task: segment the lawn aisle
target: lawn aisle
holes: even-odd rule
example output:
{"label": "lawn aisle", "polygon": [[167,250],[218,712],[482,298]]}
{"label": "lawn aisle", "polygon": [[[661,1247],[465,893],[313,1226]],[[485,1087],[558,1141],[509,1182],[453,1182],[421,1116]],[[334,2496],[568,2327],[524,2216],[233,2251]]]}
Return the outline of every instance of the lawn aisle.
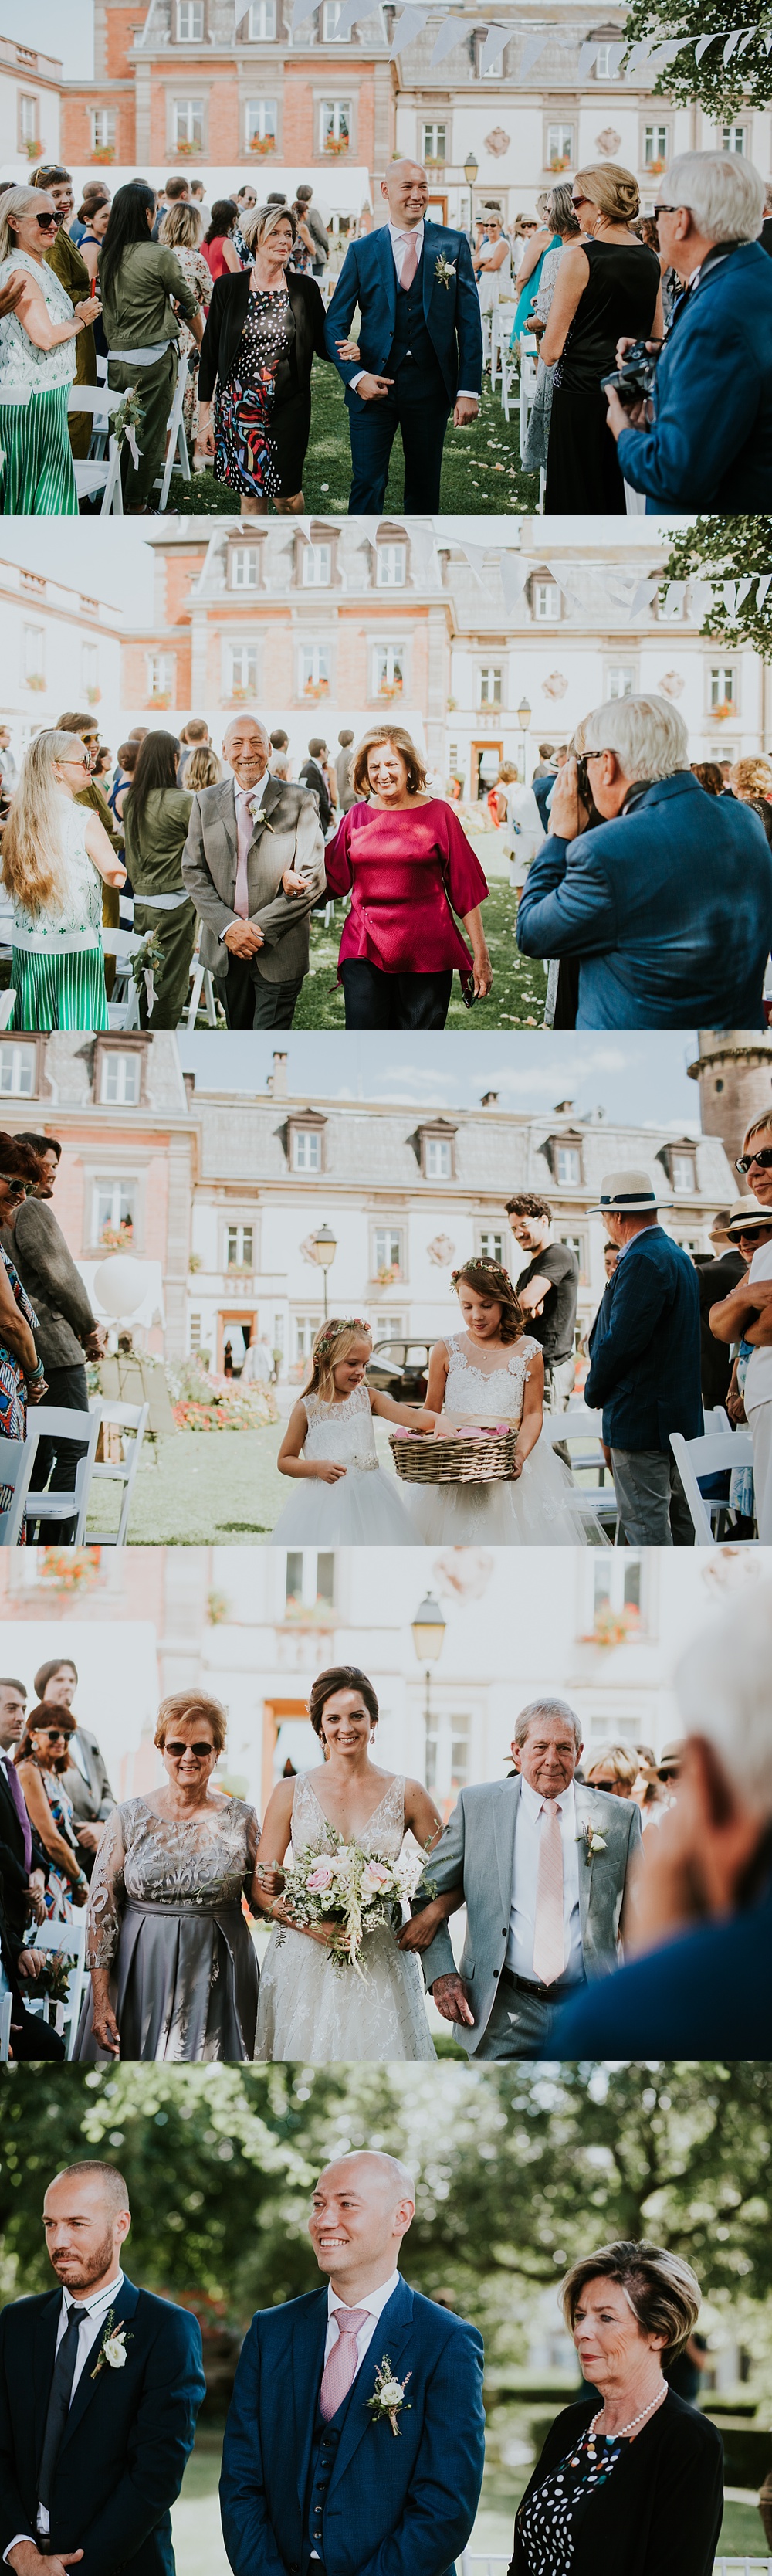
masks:
{"label": "lawn aisle", "polygon": [[[498,397],[484,383],[482,409],[477,421],[462,431],[449,426],[444,446],[440,509],[445,514],[468,515],[507,511],[532,515],[538,505],[539,477],[522,471],[519,453],[519,416],[514,409],[507,425]],[[323,515],[347,513],[351,477],[349,431],[341,379],[331,367],[316,367],[313,375],[311,441],[304,471],[303,491],[306,510]],[[234,496],[207,471],[185,483],[177,472],[172,477],[168,505],[169,512],[226,516],[232,513]],[[385,510],[401,514],[403,507],[403,460],[398,440],[394,446]]]}

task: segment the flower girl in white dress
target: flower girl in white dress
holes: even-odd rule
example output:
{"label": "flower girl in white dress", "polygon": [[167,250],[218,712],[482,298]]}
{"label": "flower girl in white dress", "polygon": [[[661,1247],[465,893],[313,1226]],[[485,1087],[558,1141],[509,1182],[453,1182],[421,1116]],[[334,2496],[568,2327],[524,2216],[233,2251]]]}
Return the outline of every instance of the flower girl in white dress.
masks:
{"label": "flower girl in white dress", "polygon": [[375,1412],[413,1430],[434,1430],[435,1414],[397,1402],[365,1385],[365,1373],[372,1350],[372,1334],[365,1319],[331,1319],[314,1338],[310,1383],[292,1410],[278,1456],[279,1472],[298,1481],[300,1487],[279,1518],[269,1543],[278,1546],[416,1545],[414,1525],[393,1476],[378,1465],[372,1417]]}
{"label": "flower girl in white dress", "polygon": [[[374,1859],[395,1860],[410,1830],[421,1848],[430,1848],[442,1834],[442,1820],[430,1795],[420,1782],[379,1770],[370,1758],[378,1720],[378,1702],[372,1683],[358,1667],[338,1666],[319,1674],[310,1693],[309,1715],[324,1752],[325,1768],[280,1782],[270,1798],[258,1852],[254,1887],[259,1906],[276,1924],[261,1973],[255,2056],[263,2060],[300,2059],[309,2064],[367,2059],[375,2061],[434,2059],[421,1971],[415,1952],[401,1949],[398,1933],[383,1926],[368,1933],[360,1951],[365,1979],[331,1962],[326,1928],[297,1928],[281,1902],[284,1879],[281,1865],[291,1844],[293,1857],[332,1853],[337,1839],[358,1844]],[[448,1897],[432,1899],[420,1915],[423,1948],[459,1900],[458,1889]]]}
{"label": "flower girl in white dress", "polygon": [[[486,1257],[469,1262],[452,1274],[465,1329],[434,1345],[430,1360],[426,1405],[455,1425],[510,1422],[519,1429],[511,1476],[489,1482],[445,1482],[411,1488],[414,1537],[427,1544],[480,1542],[521,1546],[588,1545],[588,1522],[566,1472],[547,1444],[542,1447],[544,1370],[541,1346],[523,1331],[523,1314],[509,1273]],[[602,1537],[599,1524],[591,1535]]]}

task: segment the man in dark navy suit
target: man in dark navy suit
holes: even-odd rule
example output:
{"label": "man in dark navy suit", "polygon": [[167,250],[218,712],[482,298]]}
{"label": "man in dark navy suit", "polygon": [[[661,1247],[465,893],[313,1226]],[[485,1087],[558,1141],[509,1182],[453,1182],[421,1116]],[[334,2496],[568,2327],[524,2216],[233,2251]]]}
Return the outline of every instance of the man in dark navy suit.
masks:
{"label": "man in dark navy suit", "polygon": [[[377,514],[383,507],[393,442],[399,428],[405,461],[404,512],[438,513],[443,443],[450,411],[458,428],[473,420],[479,411],[482,377],[482,333],[479,299],[467,236],[426,220],[428,182],[424,169],[410,161],[396,161],[380,185],[389,220],[370,235],[350,244],[326,318],[326,347],[344,380],[349,417],[353,478],[348,511],[355,515]],[[357,306],[360,314],[357,360],[350,357],[348,336]]]}
{"label": "man in dark navy suit", "polygon": [[200,2326],[191,2314],[132,2285],[121,2270],[120,2251],[130,2226],[127,2186],[116,2168],[94,2159],[58,2173],[44,2195],[43,2222],[50,2261],[60,2286],[52,2292],[8,2304],[0,2314],[0,2559],[19,2576],[63,2576],[76,2563],[82,2576],[174,2576],[170,2507],[178,2496],[204,2390]]}
{"label": "man in dark navy suit", "polygon": [[772,2055],[772,1730],[768,1713],[772,1659],[772,1586],[767,1579],[719,1620],[707,1618],[677,1668],[676,1689],[686,1733],[675,1802],[658,1828],[646,1831],[634,1898],[633,1958],[612,1977],[585,1989],[562,2012],[551,2041],[551,2054],[571,2059],[771,2059]]}
{"label": "man in dark navy suit", "polygon": [[242,2350],[225,2436],[220,2494],[226,2551],[235,2576],[448,2576],[470,2538],[481,2487],[484,2446],[481,2337],[472,2326],[410,2289],[396,2266],[402,2241],[414,2214],[415,2193],[407,2169],[388,2154],[365,2152],[343,2156],[321,2173],[308,2226],[326,2288],[256,2314]]}
{"label": "man in dark navy suit", "polygon": [[[655,210],[663,259],[686,284],[655,372],[653,398],[628,411],[613,388],[607,388],[608,418],[625,481],[645,496],[648,515],[680,511],[754,513],[772,509],[772,274],[761,243],[765,190],[763,178],[740,154],[713,151],[682,154],[672,163]],[[623,340],[618,357],[632,345]]]}
{"label": "man in dark navy suit", "polygon": [[693,1544],[693,1527],[669,1447],[671,1430],[696,1439],[703,1430],[698,1280],[692,1262],[660,1225],[655,1191],[647,1172],[622,1170],[605,1177],[598,1205],[588,1213],[602,1216],[611,1241],[619,1247],[620,1259],[606,1289],[589,1337],[590,1369],[584,1388],[586,1404],[603,1412],[603,1432],[626,1541],[635,1546]]}

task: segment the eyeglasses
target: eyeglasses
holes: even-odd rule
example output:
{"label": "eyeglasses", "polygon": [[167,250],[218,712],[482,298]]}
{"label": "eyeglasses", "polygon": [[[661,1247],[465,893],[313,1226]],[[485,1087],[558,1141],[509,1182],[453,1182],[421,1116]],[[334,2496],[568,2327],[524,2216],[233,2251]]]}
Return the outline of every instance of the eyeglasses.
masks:
{"label": "eyeglasses", "polygon": [[0,1172],[0,1183],[4,1183],[13,1196],[24,1197],[34,1194],[36,1184],[22,1181],[15,1176]]}
{"label": "eyeglasses", "polygon": [[35,217],[36,226],[42,231],[56,231],[60,228],[61,218],[59,213],[48,215],[38,212]]}
{"label": "eyeglasses", "polygon": [[754,1164],[761,1169],[767,1169],[772,1167],[772,1146],[768,1146],[752,1153],[735,1159],[735,1169],[743,1175],[747,1174]]}
{"label": "eyeglasses", "polygon": [[180,1760],[187,1753],[192,1753],[197,1759],[211,1758],[215,1752],[215,1748],[211,1741],[202,1740],[187,1744],[183,1742],[167,1740],[163,1750],[165,1754],[174,1760]]}
{"label": "eyeglasses", "polygon": [[84,755],[79,758],[74,755],[65,757],[57,766],[64,767],[70,766],[81,771],[90,771],[90,761],[88,755]]}
{"label": "eyeglasses", "polygon": [[583,757],[586,763],[600,758],[606,756],[607,746],[603,749],[591,749],[585,750]]}

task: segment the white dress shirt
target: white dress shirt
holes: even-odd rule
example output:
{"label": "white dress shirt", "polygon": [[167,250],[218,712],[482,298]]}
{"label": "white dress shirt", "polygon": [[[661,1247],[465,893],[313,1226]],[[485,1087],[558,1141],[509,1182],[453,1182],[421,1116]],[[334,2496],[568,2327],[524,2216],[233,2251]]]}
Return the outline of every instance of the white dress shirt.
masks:
{"label": "white dress shirt", "polygon": [[[746,1373],[744,1396],[746,1414],[753,1412],[759,1405],[772,1400],[772,1346],[753,1348]],[[760,1245],[753,1255],[748,1275],[750,1283],[772,1279],[772,1244]]]}
{"label": "white dress shirt", "polygon": [[[389,219],[387,229],[390,237],[398,287],[402,282],[402,274],[409,241],[415,239],[417,255],[417,270],[420,269],[424,245],[424,218],[413,228],[400,228]],[[479,396],[459,387],[458,399],[472,399],[479,403]],[[351,389],[355,389],[366,370],[360,368],[356,375],[350,379]]]}
{"label": "white dress shirt", "polygon": [[[81,2326],[70,2400],[71,2404],[88,2359],[102,2333],[108,2317],[123,2285],[124,2275],[119,2267],[110,2282],[84,2300],[75,2300],[67,2289],[63,2287],[55,2350],[56,2355],[66,2330],[71,2310],[75,2308],[80,2316],[88,2321]],[[50,2518],[47,2508],[39,2503],[36,2521],[36,2539],[47,2538],[50,2528]],[[4,2553],[4,2563],[8,2562],[10,2551],[22,2540],[32,2541],[32,2534],[23,2532],[15,2534]]]}
{"label": "white dress shirt", "polygon": [[[517,1975],[534,1982],[533,1957],[540,1843],[545,1801],[521,1775],[515,1834],[513,1878],[506,1966]],[[562,1983],[580,1982],[584,1974],[579,1901],[579,1857],[575,1790],[573,1781],[554,1803],[560,1819],[563,1860],[563,1911],[565,1954]]]}
{"label": "white dress shirt", "polygon": [[396,2269],[387,2282],[366,2295],[343,2299],[334,2291],[331,2282],[328,2287],[328,2321],[324,2357],[325,2366],[340,2337],[336,2319],[336,2310],[341,2307],[355,2307],[366,2312],[366,2320],[359,2330],[356,2338],[357,2352],[357,2373],[373,2338],[378,2321],[400,2282],[401,2275]]}

